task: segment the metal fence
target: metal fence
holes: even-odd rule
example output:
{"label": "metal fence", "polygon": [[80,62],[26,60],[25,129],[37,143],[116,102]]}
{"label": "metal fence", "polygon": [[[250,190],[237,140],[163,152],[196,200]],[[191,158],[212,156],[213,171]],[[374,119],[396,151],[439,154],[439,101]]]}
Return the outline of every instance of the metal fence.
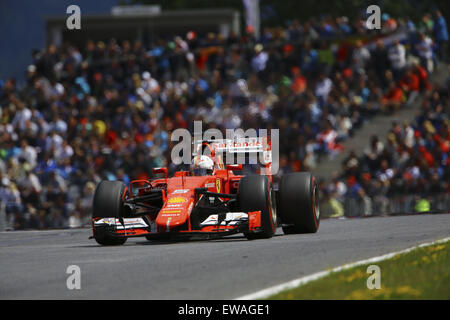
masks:
{"label": "metal fence", "polygon": [[321,212],[323,216],[328,217],[347,216],[345,217],[373,216],[391,214],[404,214],[420,212],[450,212],[450,194],[446,193],[442,193],[428,196],[414,195],[400,195],[391,197],[381,196],[371,197],[367,196],[355,197],[346,197],[340,201],[336,199],[323,199],[321,206]]}
{"label": "metal fence", "polygon": [[[320,202],[321,217],[337,217],[341,216],[350,217],[355,217],[374,216],[390,214],[407,214],[419,212],[450,212],[450,193],[442,193],[429,196],[411,195],[394,196],[389,198],[384,196],[371,197],[367,196],[357,197],[345,197],[340,200],[333,198],[322,198]],[[7,214],[6,205],[0,201],[0,231],[9,230],[13,230],[15,214]],[[87,219],[84,223],[88,222],[88,217],[84,217]]]}

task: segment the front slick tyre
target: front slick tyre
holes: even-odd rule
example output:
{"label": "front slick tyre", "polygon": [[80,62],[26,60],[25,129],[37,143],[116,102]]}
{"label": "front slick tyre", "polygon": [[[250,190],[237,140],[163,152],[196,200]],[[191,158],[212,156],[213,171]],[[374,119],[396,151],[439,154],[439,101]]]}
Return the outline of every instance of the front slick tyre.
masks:
{"label": "front slick tyre", "polygon": [[315,178],[309,172],[297,172],[295,173],[287,174],[281,177],[279,189],[279,204],[280,215],[283,223],[282,230],[286,234],[314,233],[318,231],[320,220],[320,213],[318,203],[318,190]]}
{"label": "front slick tyre", "polygon": [[248,240],[272,238],[276,230],[276,214],[272,199],[272,192],[268,178],[266,176],[258,175],[244,176],[240,181],[238,194],[240,209],[243,212],[261,211],[261,227],[260,231],[254,232],[245,232],[244,234]]}
{"label": "front slick tyre", "polygon": [[[124,183],[120,181],[101,181],[97,187],[94,195],[93,206],[93,218],[122,218],[123,203],[123,199],[126,191],[126,187]],[[127,239],[126,237],[116,237],[101,228],[94,228],[94,237],[97,243],[104,246],[123,245]]]}

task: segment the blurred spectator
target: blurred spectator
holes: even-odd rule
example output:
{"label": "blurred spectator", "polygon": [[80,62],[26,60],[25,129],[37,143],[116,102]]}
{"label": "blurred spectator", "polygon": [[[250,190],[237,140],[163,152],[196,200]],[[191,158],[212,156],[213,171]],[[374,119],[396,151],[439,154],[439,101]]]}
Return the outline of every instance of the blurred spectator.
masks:
{"label": "blurred spectator", "polygon": [[449,107],[447,96],[440,94],[445,92],[445,85],[442,92],[440,88],[434,88],[433,94],[427,96],[421,113],[413,123],[404,122],[402,126],[394,120],[385,145],[377,137],[373,136],[361,159],[351,152],[344,162],[344,171],[342,175],[333,179],[333,184],[327,189],[331,190],[340,183],[346,183],[347,190],[345,197],[334,192],[333,197],[345,206],[346,216],[358,215],[362,212],[373,212],[371,214],[424,212],[448,210],[450,203],[450,184],[448,183],[450,175],[450,121],[448,114],[443,114],[442,110]]}
{"label": "blurred spectator", "polygon": [[393,73],[396,80],[400,79],[401,76],[404,69],[406,65],[406,51],[404,46],[400,43],[398,39],[395,39],[393,45],[389,48],[388,53],[388,58],[389,58]]}
{"label": "blurred spectator", "polygon": [[420,57],[422,67],[426,69],[429,74],[433,71],[433,50],[432,48],[433,44],[432,40],[423,33],[422,32],[419,36],[419,41],[416,45],[416,49],[418,53],[419,59]]}
{"label": "blurred spectator", "polygon": [[369,50],[363,46],[362,40],[358,40],[355,45],[356,46],[353,52],[353,57],[354,67],[356,71],[361,70],[365,70],[366,66],[368,63],[371,57]]}
{"label": "blurred spectator", "polygon": [[386,87],[385,78],[384,76],[386,71],[390,68],[390,62],[388,58],[388,53],[383,42],[380,38],[376,43],[376,47],[373,51],[371,55],[371,60],[372,68],[376,71],[378,83],[383,87]]}
{"label": "blurred spectator", "polygon": [[447,61],[446,57],[448,40],[448,31],[446,21],[444,17],[442,15],[440,11],[436,11],[435,16],[435,18],[433,26],[433,33],[438,46],[438,51],[439,59],[445,62]]}

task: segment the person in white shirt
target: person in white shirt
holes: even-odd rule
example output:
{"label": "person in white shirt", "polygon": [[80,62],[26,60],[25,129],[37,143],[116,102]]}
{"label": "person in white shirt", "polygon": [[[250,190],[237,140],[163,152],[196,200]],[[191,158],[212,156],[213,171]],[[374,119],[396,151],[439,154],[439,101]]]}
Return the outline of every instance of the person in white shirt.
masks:
{"label": "person in white shirt", "polygon": [[419,57],[421,61],[421,65],[430,73],[433,71],[433,41],[427,36],[423,33],[422,32],[419,36],[420,41],[416,45],[415,47],[418,53]]}
{"label": "person in white shirt", "polygon": [[406,65],[406,54],[405,47],[401,44],[400,43],[398,39],[395,39],[393,44],[394,45],[389,48],[388,53],[388,57],[390,61],[394,76],[397,80],[399,80]]}
{"label": "person in white shirt", "polygon": [[50,133],[50,135],[46,137],[45,146],[46,150],[50,150],[54,148],[55,152],[59,152],[59,150],[57,150],[61,148],[63,142],[63,138],[59,135],[53,130]]}
{"label": "person in white shirt", "polygon": [[322,99],[322,101],[326,101],[329,93],[331,91],[333,84],[331,80],[323,73],[319,76],[319,80],[316,86],[315,90],[315,94],[317,98]]}
{"label": "person in white shirt", "polygon": [[19,156],[21,158],[22,158],[27,162],[33,167],[36,165],[37,156],[37,152],[35,148],[29,145],[28,144],[27,140],[23,139],[21,142],[21,150]]}
{"label": "person in white shirt", "polygon": [[362,40],[358,40],[356,43],[356,47],[353,52],[353,59],[354,65],[356,70],[365,69],[366,66],[368,61],[369,61],[371,56],[369,50],[363,46]]}
{"label": "person in white shirt", "polygon": [[406,122],[405,120],[403,127],[404,142],[405,144],[408,148],[412,148],[414,145],[414,130],[407,120]]}
{"label": "person in white shirt", "polygon": [[26,124],[27,120],[30,120],[32,116],[32,111],[21,104],[17,105],[17,109],[18,109],[12,121],[12,125],[16,128],[21,131],[24,131],[26,128]]}
{"label": "person in white shirt", "polygon": [[252,69],[256,72],[260,72],[265,70],[267,61],[268,61],[268,55],[264,50],[263,52],[263,47],[261,44],[257,44],[254,49],[256,53],[251,62]]}
{"label": "person in white shirt", "polygon": [[159,93],[160,91],[160,86],[157,80],[153,78],[152,77],[150,73],[151,72],[145,71],[142,75],[142,82],[141,86],[144,91],[150,95]]}
{"label": "person in white shirt", "polygon": [[70,146],[66,140],[63,140],[61,147],[55,150],[55,158],[63,160],[68,159],[74,154],[73,148]]}
{"label": "person in white shirt", "polygon": [[28,201],[37,203],[39,200],[39,195],[42,190],[42,186],[40,182],[38,177],[31,171],[31,167],[27,166],[25,168],[25,176],[18,180],[18,186],[21,191],[22,197]]}

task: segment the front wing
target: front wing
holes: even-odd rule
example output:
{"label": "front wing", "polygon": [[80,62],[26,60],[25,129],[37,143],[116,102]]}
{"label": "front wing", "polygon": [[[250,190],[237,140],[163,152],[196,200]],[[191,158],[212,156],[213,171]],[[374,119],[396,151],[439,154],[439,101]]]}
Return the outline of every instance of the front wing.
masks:
{"label": "front wing", "polygon": [[233,234],[245,232],[257,232],[261,226],[261,211],[247,212],[249,213],[239,212],[227,212],[224,218],[220,218],[218,214],[212,214],[200,224],[201,229],[197,230],[173,230],[161,232],[157,230],[155,222],[145,217],[127,218],[120,219],[116,218],[97,218],[92,220],[93,233],[99,232],[106,233],[112,236],[119,237],[136,237],[145,236],[156,239],[162,236],[169,236],[175,238],[178,236],[183,237],[197,235],[212,238],[221,237]]}

